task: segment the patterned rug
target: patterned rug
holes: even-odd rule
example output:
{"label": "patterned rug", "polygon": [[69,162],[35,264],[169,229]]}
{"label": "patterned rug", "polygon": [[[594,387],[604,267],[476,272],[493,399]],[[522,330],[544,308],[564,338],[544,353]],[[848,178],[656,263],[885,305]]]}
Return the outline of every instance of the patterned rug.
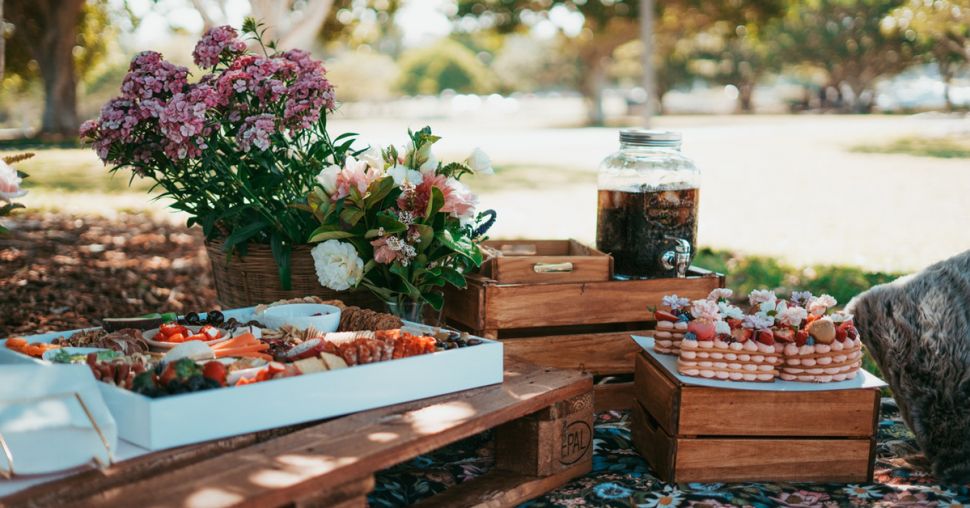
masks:
{"label": "patterned rug", "polygon": [[[964,506],[970,503],[970,485],[948,486],[940,485],[922,468],[913,437],[900,418],[895,402],[886,397],[882,402],[874,483],[866,484],[758,483],[725,484],[719,483],[668,484],[655,477],[649,465],[636,453],[631,441],[628,412],[611,412],[599,414],[595,425],[593,468],[591,473],[524,505],[531,508],[587,506],[594,507],[765,507],[780,506],[806,508],[815,507],[827,508],[848,506],[925,507]],[[376,488],[369,498],[371,507],[394,507],[405,506],[486,472],[493,464],[491,436],[487,432],[382,472],[376,476]]]}

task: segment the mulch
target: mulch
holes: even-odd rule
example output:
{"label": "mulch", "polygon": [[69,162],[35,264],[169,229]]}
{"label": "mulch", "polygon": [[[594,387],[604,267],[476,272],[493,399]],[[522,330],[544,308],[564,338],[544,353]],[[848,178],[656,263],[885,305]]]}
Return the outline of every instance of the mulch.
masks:
{"label": "mulch", "polygon": [[[99,325],[100,318],[134,316],[154,312],[178,312],[203,311],[218,308],[200,231],[134,214],[120,214],[112,219],[36,212],[3,219],[13,233],[0,239],[0,337],[29,334]],[[920,463],[913,436],[901,421],[893,399],[884,399],[879,431],[875,482],[867,484],[790,484],[786,483],[702,484],[667,484],[660,480],[631,446],[628,412],[600,413],[595,430],[594,472],[527,504],[534,507],[559,506],[757,506],[835,507],[840,506],[961,506],[970,502],[970,488],[966,485],[939,485]],[[494,462],[490,436],[487,432],[377,474],[377,485],[369,500],[371,506],[384,507],[404,506],[486,472]]]}
{"label": "mulch", "polygon": [[218,308],[208,262],[200,231],[134,214],[120,214],[112,218],[45,213],[26,213],[2,219],[13,232],[0,238],[0,337],[4,337],[97,326],[103,317],[130,317],[156,312],[200,312]]}

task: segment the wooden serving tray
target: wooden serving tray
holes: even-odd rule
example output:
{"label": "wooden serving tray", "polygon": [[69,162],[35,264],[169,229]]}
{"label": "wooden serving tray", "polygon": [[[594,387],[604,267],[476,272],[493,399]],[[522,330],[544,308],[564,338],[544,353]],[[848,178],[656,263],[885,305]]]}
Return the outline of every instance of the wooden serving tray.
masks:
{"label": "wooden serving tray", "polygon": [[637,356],[634,391],[636,402],[633,408],[632,431],[635,446],[665,481],[680,482],[771,481],[866,482],[872,479],[880,394],[876,388],[801,392],[789,391],[758,391],[685,385],[675,378],[646,352]]}
{"label": "wooden serving tray", "polygon": [[502,256],[494,257],[485,262],[480,271],[482,275],[500,283],[561,283],[607,281],[611,279],[613,270],[613,261],[611,256],[574,240],[491,240],[482,243],[486,246],[502,252]]}

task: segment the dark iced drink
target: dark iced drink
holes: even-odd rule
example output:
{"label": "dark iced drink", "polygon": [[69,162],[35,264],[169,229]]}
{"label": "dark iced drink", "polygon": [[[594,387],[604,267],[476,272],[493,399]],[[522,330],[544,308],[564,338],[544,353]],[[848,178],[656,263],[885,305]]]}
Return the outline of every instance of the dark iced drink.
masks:
{"label": "dark iced drink", "polygon": [[661,260],[662,254],[674,248],[674,242],[666,237],[682,238],[690,242],[692,255],[696,248],[697,219],[699,196],[699,189],[693,188],[667,190],[654,190],[639,192],[612,190],[598,190],[597,249],[612,254],[614,261],[614,272],[620,278],[648,278],[674,276],[676,271],[664,269]]}

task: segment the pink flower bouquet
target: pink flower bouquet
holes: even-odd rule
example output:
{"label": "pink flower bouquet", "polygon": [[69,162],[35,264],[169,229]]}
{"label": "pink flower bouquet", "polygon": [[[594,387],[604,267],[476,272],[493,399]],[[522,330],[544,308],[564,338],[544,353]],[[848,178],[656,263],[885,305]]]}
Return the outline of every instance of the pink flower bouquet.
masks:
{"label": "pink flower bouquet", "polygon": [[232,27],[214,27],[203,36],[193,51],[194,62],[205,72],[193,82],[188,69],[168,62],[157,52],[147,51],[135,56],[121,86],[121,95],[107,102],[98,118],[84,123],[80,133],[114,171],[127,167],[136,175],[154,180],[174,208],[189,214],[188,225],[200,224],[208,239],[222,238],[227,251],[244,250],[248,242],[270,244],[278,265],[284,290],[290,288],[289,259],[292,245],[304,243],[317,223],[309,213],[290,205],[303,201],[321,167],[342,159],[352,142],[347,135],[332,141],[326,132],[326,115],[335,108],[334,90],[321,63],[302,50],[277,51],[273,43],[263,43],[257,23],[247,18],[242,33],[261,50],[254,52]]}
{"label": "pink flower bouquet", "polygon": [[477,149],[464,163],[440,163],[431,152],[431,146],[439,139],[428,127],[410,134],[410,145],[401,151],[393,147],[382,150],[375,148],[347,157],[342,165],[327,166],[317,177],[317,186],[308,194],[307,208],[321,224],[308,238],[311,243],[319,243],[312,251],[320,284],[338,290],[363,285],[389,304],[390,309],[419,308],[425,302],[440,311],[443,301],[440,288],[446,284],[464,288],[466,271],[481,264],[482,255],[477,243],[494,221],[494,212],[477,213],[477,198],[460,180],[463,175],[471,173],[489,173],[491,169],[487,156]]}

